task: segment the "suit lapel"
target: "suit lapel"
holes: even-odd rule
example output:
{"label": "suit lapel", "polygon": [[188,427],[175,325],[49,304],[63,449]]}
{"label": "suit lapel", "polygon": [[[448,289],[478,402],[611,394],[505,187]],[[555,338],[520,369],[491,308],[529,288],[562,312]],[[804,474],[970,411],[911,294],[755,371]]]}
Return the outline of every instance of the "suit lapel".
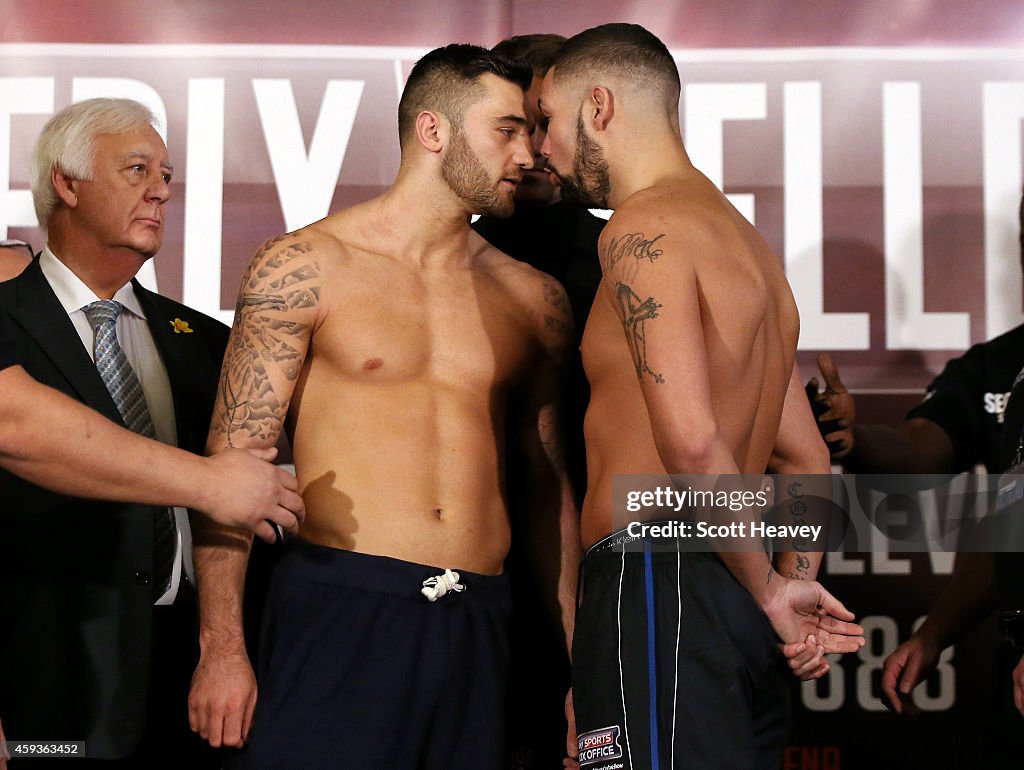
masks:
{"label": "suit lapel", "polygon": [[164,363],[171,389],[177,435],[177,446],[201,452],[205,441],[205,434],[201,437],[196,434],[198,419],[195,411],[194,394],[202,392],[197,379],[195,347],[200,341],[193,339],[197,334],[175,333],[173,324],[175,311],[164,298],[142,287],[137,281],[133,281],[134,290],[145,313],[155,345]]}
{"label": "suit lapel", "polygon": [[14,282],[14,300],[7,309],[10,317],[33,341],[68,383],[72,392],[83,402],[119,424],[124,423],[69,317],[40,270],[38,260],[34,260]]}

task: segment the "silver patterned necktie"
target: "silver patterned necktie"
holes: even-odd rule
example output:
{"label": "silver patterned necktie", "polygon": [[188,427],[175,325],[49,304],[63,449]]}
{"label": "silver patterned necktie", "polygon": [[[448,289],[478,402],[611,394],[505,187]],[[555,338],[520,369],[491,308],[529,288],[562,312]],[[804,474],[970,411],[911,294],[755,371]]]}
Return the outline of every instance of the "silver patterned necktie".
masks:
{"label": "silver patterned necktie", "polygon": [[[97,370],[126,425],[130,430],[150,438],[155,438],[155,431],[141,384],[118,341],[116,334],[116,321],[123,308],[119,302],[112,300],[99,300],[82,308],[94,332],[94,356]],[[176,550],[177,534],[171,511],[165,508],[157,508],[154,523],[154,540],[153,587],[156,598],[165,593],[170,583]]]}

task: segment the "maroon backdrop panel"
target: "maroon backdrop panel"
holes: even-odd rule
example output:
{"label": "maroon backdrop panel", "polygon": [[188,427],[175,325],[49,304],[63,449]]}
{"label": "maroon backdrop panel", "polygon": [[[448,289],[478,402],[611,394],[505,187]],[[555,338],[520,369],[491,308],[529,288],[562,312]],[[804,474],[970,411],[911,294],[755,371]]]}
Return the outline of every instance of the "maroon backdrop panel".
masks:
{"label": "maroon backdrop panel", "polygon": [[[831,350],[859,399],[861,419],[897,422],[948,358],[1024,320],[1016,215],[1021,192],[1024,103],[1024,5],[1017,0],[927,3],[916,0],[748,0],[539,2],[535,0],[460,0],[453,2],[312,0],[294,8],[272,0],[70,3],[57,0],[6,0],[0,21],[0,234],[42,244],[26,189],[30,146],[48,116],[74,100],[104,94],[139,97],[163,116],[175,173],[164,247],[145,279],[169,295],[228,319],[243,266],[262,240],[379,193],[397,172],[396,107],[404,77],[418,56],[437,45],[459,41],[490,45],[511,34],[556,32],[567,35],[606,21],[640,22],[662,37],[676,55],[684,85],[680,116],[690,156],[758,226],[785,266],[804,318],[799,363],[809,377],[818,351]],[[962,643],[921,697],[927,713],[917,720],[899,719],[879,707],[880,662],[926,613],[949,573],[948,559],[877,554],[828,560],[824,579],[870,628],[870,644],[861,654],[844,659],[821,684],[795,691],[796,716],[786,768],[845,768],[900,767],[971,767],[990,695],[995,637],[991,624]]]}

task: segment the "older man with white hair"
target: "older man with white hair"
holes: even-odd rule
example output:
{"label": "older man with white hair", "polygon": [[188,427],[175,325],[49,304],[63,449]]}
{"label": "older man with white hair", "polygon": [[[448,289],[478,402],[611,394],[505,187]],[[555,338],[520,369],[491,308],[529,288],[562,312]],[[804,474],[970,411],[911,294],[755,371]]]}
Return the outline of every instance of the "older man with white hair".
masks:
{"label": "older man with white hair", "polygon": [[[7,472],[0,472],[0,668],[0,717],[10,741],[83,741],[88,764],[106,767],[205,767],[207,760],[187,724],[187,689],[197,647],[189,523],[185,510],[110,501],[93,501],[52,493]],[[18,362],[34,377],[139,434],[194,451],[203,450],[228,331],[220,322],[141,287],[133,277],[161,246],[172,171],[165,144],[154,127],[155,118],[145,106],[124,99],[92,99],[59,111],[45,126],[32,154],[31,181],[37,216],[48,237],[43,253],[16,278],[0,285],[0,323],[16,347]],[[119,463],[118,452],[110,452],[109,463]]]}

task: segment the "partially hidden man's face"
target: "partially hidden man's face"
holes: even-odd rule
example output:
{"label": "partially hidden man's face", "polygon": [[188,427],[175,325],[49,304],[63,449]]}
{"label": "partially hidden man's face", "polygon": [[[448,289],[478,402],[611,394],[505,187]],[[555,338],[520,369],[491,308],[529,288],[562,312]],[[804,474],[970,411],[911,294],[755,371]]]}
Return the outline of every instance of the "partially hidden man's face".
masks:
{"label": "partially hidden man's face", "polygon": [[583,105],[571,106],[564,93],[553,82],[553,71],[549,71],[545,78],[540,99],[541,112],[547,121],[547,134],[540,151],[547,160],[547,168],[557,179],[564,199],[592,208],[606,208],[610,189],[610,179],[608,165],[601,147],[587,134],[583,119]]}
{"label": "partially hidden man's face", "polygon": [[523,92],[519,87],[487,72],[478,80],[484,87],[485,95],[466,108],[461,126],[452,123],[449,146],[445,150],[441,165],[442,177],[451,189],[464,201],[471,212],[498,217],[507,217],[513,212],[515,191],[522,179],[523,170],[531,167],[533,162],[523,105]]}
{"label": "partially hidden man's face", "polygon": [[540,151],[547,133],[547,121],[541,112],[539,105],[543,77],[535,75],[529,89],[525,94],[524,108],[528,123],[527,129],[530,135],[534,161],[533,168],[524,171],[522,181],[517,189],[515,201],[517,205],[542,207],[558,201],[561,197],[559,187],[552,182],[551,176],[545,167],[545,160]]}
{"label": "partially hidden man's face", "polygon": [[122,133],[97,135],[94,143],[93,180],[77,180],[78,200],[74,215],[80,223],[82,232],[87,232],[104,248],[128,248],[148,259],[158,251],[162,242],[165,216],[165,205],[170,196],[171,167],[168,160],[166,146],[156,130],[148,125]]}

